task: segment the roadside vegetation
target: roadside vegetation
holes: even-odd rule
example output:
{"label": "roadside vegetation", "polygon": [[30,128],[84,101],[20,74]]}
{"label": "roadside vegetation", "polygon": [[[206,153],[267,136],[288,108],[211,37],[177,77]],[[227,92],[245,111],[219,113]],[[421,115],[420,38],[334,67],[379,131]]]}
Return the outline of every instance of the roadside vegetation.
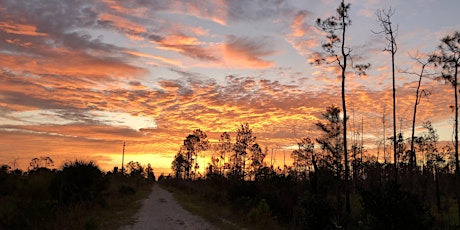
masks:
{"label": "roadside vegetation", "polygon": [[0,229],[112,229],[135,222],[134,215],[141,206],[141,200],[147,197],[151,190],[155,178],[151,166],[145,168],[136,162],[131,162],[126,165],[127,172],[122,172],[115,167],[113,171],[105,173],[101,171],[97,165],[92,162],[74,161],[65,163],[61,169],[49,169],[53,161],[48,157],[31,159],[31,169],[27,171],[22,171],[18,169],[13,170],[7,165],[2,165],[0,169]]}

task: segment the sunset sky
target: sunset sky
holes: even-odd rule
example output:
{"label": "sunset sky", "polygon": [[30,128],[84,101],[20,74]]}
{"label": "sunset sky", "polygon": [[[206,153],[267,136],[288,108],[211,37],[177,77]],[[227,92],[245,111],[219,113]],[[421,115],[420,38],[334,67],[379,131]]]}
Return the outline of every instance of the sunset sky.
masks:
{"label": "sunset sky", "polygon": [[[340,93],[341,81],[336,67],[315,67],[308,64],[313,53],[319,51],[325,36],[313,25],[318,17],[325,18],[334,15],[340,0],[283,0],[153,1],[139,0],[127,1],[105,0],[0,0],[0,163],[27,169],[31,158],[48,156],[55,160],[57,168],[65,161],[79,159],[96,161],[105,171],[121,165],[122,142],[126,142],[125,161],[138,161],[144,164],[151,163],[157,172],[168,171],[173,157],[188,134],[198,128],[207,133],[211,142],[215,142],[222,131],[232,132],[233,140],[239,124],[249,122],[259,144],[279,154],[286,152],[287,157],[299,138],[319,135],[315,125],[328,105],[340,105]],[[409,137],[417,77],[403,72],[420,72],[420,65],[409,57],[434,51],[442,37],[460,30],[459,0],[352,0],[350,13],[352,24],[349,29],[347,42],[351,48],[354,63],[371,63],[372,68],[365,77],[355,76],[352,70],[347,75],[347,93],[349,126],[352,132],[363,120],[366,149],[375,151],[383,135],[382,115],[386,115],[386,137],[391,135],[392,121],[390,55],[382,51],[386,45],[384,37],[371,31],[381,31],[374,12],[378,9],[391,6],[397,11],[392,18],[393,25],[398,25],[396,63],[399,70],[397,74],[397,107],[398,127]],[[452,136],[453,113],[449,107],[453,102],[452,86],[425,77],[421,87],[431,92],[430,96],[422,99],[417,119],[418,132],[422,131],[422,121],[431,121],[443,140],[450,141]],[[435,70],[430,67],[426,70],[431,73]]]}

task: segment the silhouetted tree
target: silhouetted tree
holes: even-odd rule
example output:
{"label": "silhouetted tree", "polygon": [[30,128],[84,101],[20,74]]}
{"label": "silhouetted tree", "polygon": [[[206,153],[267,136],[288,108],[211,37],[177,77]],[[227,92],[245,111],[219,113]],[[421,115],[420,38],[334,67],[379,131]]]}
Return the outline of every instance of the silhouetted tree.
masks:
{"label": "silhouetted tree", "polygon": [[246,158],[251,147],[255,142],[256,137],[252,137],[252,131],[250,128],[248,123],[243,124],[245,125],[241,124],[241,125],[237,132],[236,139],[234,146],[234,156],[232,156],[233,162],[232,170],[234,175],[240,176],[244,181],[245,172]]}
{"label": "silhouetted tree", "polygon": [[233,148],[233,144],[231,142],[231,138],[229,133],[225,132],[223,132],[220,137],[219,139],[218,148],[218,153],[219,151],[220,158],[223,162],[221,174],[225,175],[225,169],[228,169],[228,163],[226,162],[227,156],[228,153],[232,152]]}
{"label": "silhouetted tree", "polygon": [[32,170],[35,170],[39,168],[40,166],[40,159],[35,157],[36,158],[33,158],[29,164]]}
{"label": "silhouetted tree", "polygon": [[336,176],[340,178],[343,167],[342,162],[343,140],[343,132],[342,134],[343,126],[342,119],[340,116],[340,108],[333,105],[327,108],[323,116],[327,121],[324,123],[320,121],[315,125],[324,133],[320,137],[316,138],[316,142],[319,144],[321,149],[327,153],[323,155],[323,161],[326,165],[328,167],[333,170]]}
{"label": "silhouetted tree", "polygon": [[198,158],[200,152],[208,150],[210,146],[207,137],[206,133],[199,129],[197,129],[193,131],[192,135],[196,137],[198,137],[198,141],[194,143],[194,147],[193,148],[195,152],[196,159],[194,167],[194,171],[195,175],[196,173],[199,168]]}
{"label": "silhouetted tree", "polygon": [[181,148],[181,149],[175,156],[171,167],[175,175],[175,178],[180,179],[184,179],[185,177],[185,173],[187,164],[188,164],[185,158],[184,159],[184,155],[183,151],[180,151],[184,148]]}
{"label": "silhouetted tree", "polygon": [[144,170],[144,174],[145,178],[146,178],[150,181],[155,181],[155,177],[154,173],[153,168],[152,168],[150,163],[148,163]]}
{"label": "silhouetted tree", "polygon": [[250,163],[250,174],[254,175],[264,167],[264,159],[266,155],[262,150],[259,145],[260,144],[254,143],[250,148]]}
{"label": "silhouetted tree", "polygon": [[[455,166],[456,188],[457,197],[460,197],[460,169],[458,153],[459,152],[458,139],[458,83],[458,72],[460,65],[460,32],[456,32],[452,35],[449,35],[441,39],[441,43],[438,47],[438,53],[431,55],[431,61],[437,66],[442,67],[441,78],[453,85],[454,91],[454,109],[455,113],[454,136],[455,142],[454,146],[455,150]],[[460,209],[460,199],[457,199],[457,204],[459,211]],[[460,211],[458,212],[459,224],[460,222]]]}
{"label": "silhouetted tree", "polygon": [[47,156],[46,157],[34,158],[33,158],[29,164],[30,165],[32,170],[36,170],[39,168],[48,168],[54,166],[54,161],[50,158],[52,157]]}
{"label": "silhouetted tree", "polygon": [[180,162],[174,161],[172,166],[175,170],[184,169],[186,179],[191,179],[191,174],[193,168],[194,170],[194,174],[199,167],[197,159],[199,152],[207,150],[209,147],[209,141],[207,140],[207,136],[204,132],[199,129],[192,132],[194,133],[188,135],[184,141],[178,153],[179,154],[183,155],[182,158],[175,157],[175,160],[180,160]]}
{"label": "silhouetted tree", "polygon": [[445,157],[445,152],[439,151],[437,146],[439,138],[437,132],[433,127],[430,121],[426,121],[428,122],[424,122],[423,127],[427,130],[420,139],[422,139],[424,143],[422,145],[426,154],[426,163],[427,169],[431,171],[434,175],[435,184],[436,192],[436,205],[439,211],[441,210],[440,187],[439,183],[439,179],[440,169],[445,167],[446,161]]}
{"label": "silhouetted tree", "polygon": [[412,168],[415,168],[417,165],[417,161],[416,152],[414,147],[415,139],[415,129],[416,121],[417,107],[420,103],[422,96],[426,96],[430,93],[428,91],[419,89],[421,88],[421,86],[422,80],[425,75],[425,69],[430,62],[430,60],[423,60],[423,58],[419,56],[415,57],[411,58],[414,59],[421,67],[421,69],[419,73],[407,72],[408,71],[404,72],[406,73],[418,76],[418,82],[416,90],[414,108],[413,114],[411,135],[410,144],[410,161],[409,161]]}
{"label": "silhouetted tree", "polygon": [[[293,157],[296,176],[297,176],[300,168],[300,176],[306,177],[308,171],[309,178],[311,182],[313,193],[317,193],[318,187],[317,189],[318,183],[318,157],[314,150],[315,146],[313,142],[309,137],[301,138],[301,141],[297,143],[298,149],[294,150],[291,156]],[[313,167],[313,170],[310,168]]]}
{"label": "silhouetted tree", "polygon": [[[391,55],[392,77],[393,106],[393,137],[397,136],[396,129],[396,99],[395,76],[395,55],[398,49],[396,41],[396,36],[399,29],[394,30],[392,23],[391,18],[395,12],[395,10],[391,8],[377,10],[376,14],[381,26],[383,30],[375,33],[380,34],[384,34],[385,38],[388,42],[386,47],[384,49],[385,52],[389,52]],[[393,138],[394,163],[395,173],[395,182],[397,183],[398,172],[397,159],[397,139]]]}
{"label": "silhouetted tree", "polygon": [[194,166],[196,158],[195,158],[197,154],[196,147],[197,143],[201,140],[195,135],[191,134],[189,135],[188,135],[184,141],[185,155],[185,175],[186,179],[190,179],[191,175],[191,172]]}
{"label": "silhouetted tree", "polygon": [[293,159],[293,168],[295,175],[296,178],[300,176],[299,175],[305,174],[307,165],[307,153],[301,149],[301,145],[302,144],[298,143],[298,149],[293,150],[291,154],[291,158]]}
{"label": "silhouetted tree", "polygon": [[144,170],[143,166],[138,162],[130,161],[130,162],[126,164],[126,169],[127,169],[129,173],[128,174],[133,177],[137,177],[139,178],[143,176]]}
{"label": "silhouetted tree", "polygon": [[42,167],[49,168],[51,167],[54,166],[54,161],[50,158],[52,157],[47,156],[45,157],[40,157],[40,163],[44,166]]}
{"label": "silhouetted tree", "polygon": [[312,166],[314,170],[312,171],[317,172],[318,168],[318,167],[317,163],[318,159],[314,152],[314,144],[312,140],[308,137],[306,137],[299,140],[301,141],[297,143],[298,149],[294,150],[291,155],[294,161],[293,163],[294,165],[294,169],[296,173],[300,172],[300,174],[305,176],[308,170],[308,167]]}
{"label": "silhouetted tree", "polygon": [[[349,15],[350,4],[345,4],[344,0],[342,0],[336,11],[336,15],[323,20],[319,18],[317,19],[316,23],[319,28],[326,33],[327,42],[322,45],[322,48],[327,56],[325,57],[321,54],[317,54],[312,64],[330,64],[334,62],[341,68],[342,89],[341,91],[343,116],[347,118],[345,87],[346,74],[351,52],[351,48],[346,46],[346,34],[348,27],[352,24]],[[347,213],[350,213],[349,187],[349,172],[347,140],[347,119],[343,119],[343,152],[345,168],[345,183],[346,205],[346,209]],[[370,64],[366,64],[362,65],[355,65],[358,74],[361,75],[365,74],[365,70],[370,67]],[[338,30],[339,35],[336,34]]]}

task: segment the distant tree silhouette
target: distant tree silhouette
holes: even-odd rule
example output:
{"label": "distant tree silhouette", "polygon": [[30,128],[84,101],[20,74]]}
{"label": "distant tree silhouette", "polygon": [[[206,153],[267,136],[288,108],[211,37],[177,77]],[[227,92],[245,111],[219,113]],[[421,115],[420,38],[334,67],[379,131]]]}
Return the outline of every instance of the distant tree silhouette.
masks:
{"label": "distant tree silhouette", "polygon": [[[345,87],[345,83],[348,64],[351,53],[351,48],[346,46],[346,34],[348,27],[352,24],[349,15],[350,4],[345,4],[344,0],[342,0],[336,11],[336,15],[323,20],[319,18],[316,21],[317,26],[326,33],[327,42],[322,45],[322,49],[326,53],[326,57],[320,53],[317,54],[312,63],[316,65],[325,64],[330,64],[334,62],[339,66],[341,70],[342,88],[341,92],[342,102],[343,117],[347,118]],[[343,119],[343,152],[345,168],[345,183],[346,205],[346,212],[351,214],[349,194],[349,167],[348,158],[347,135],[347,119]],[[366,69],[370,68],[370,64],[354,65],[358,75],[364,75]],[[342,34],[337,35],[337,32]]]}
{"label": "distant tree silhouette", "polygon": [[414,60],[419,64],[421,69],[419,73],[408,72],[406,71],[404,72],[409,74],[416,75],[418,78],[418,82],[416,90],[414,107],[413,114],[410,144],[410,164],[413,169],[417,166],[417,160],[415,148],[414,146],[415,142],[415,129],[416,121],[417,107],[420,103],[423,96],[425,96],[429,95],[429,92],[425,90],[422,90],[421,87],[422,80],[425,75],[425,70],[426,68],[430,63],[429,57],[426,58],[429,60],[424,60],[424,58],[419,56],[413,57],[411,58]]}
{"label": "distant tree silhouette", "polygon": [[40,159],[36,157],[34,158],[33,158],[29,164],[32,170],[35,170],[39,168],[40,166]]}
{"label": "distant tree silhouette", "polygon": [[[411,153],[407,153],[406,148],[407,148],[405,140],[403,136],[403,133],[399,132],[401,133],[398,133],[396,141],[397,145],[396,150],[397,148],[397,162],[399,162],[401,161],[405,163],[409,163],[411,157]],[[400,159],[401,157],[401,160]]]}
{"label": "distant tree silhouette", "polygon": [[198,141],[194,143],[194,144],[193,148],[195,152],[194,152],[196,159],[194,167],[194,174],[196,174],[199,167],[198,159],[199,155],[200,152],[208,150],[210,146],[207,137],[206,133],[199,129],[197,129],[193,131],[192,135],[196,137],[198,137]]}
{"label": "distant tree silhouette", "polygon": [[[456,185],[457,197],[460,197],[460,167],[459,163],[458,128],[458,109],[459,111],[458,102],[458,73],[460,65],[460,32],[457,31],[453,34],[445,37],[441,39],[441,43],[438,47],[438,52],[431,56],[431,60],[436,66],[441,67],[441,78],[452,85],[454,89],[454,109],[455,113],[454,136],[455,142],[454,146],[455,150],[455,169]],[[457,204],[459,211],[460,209],[460,199],[457,199]],[[459,224],[460,222],[460,211],[458,212]]]}
{"label": "distant tree silhouette", "polygon": [[317,157],[314,152],[314,144],[312,140],[308,137],[305,137],[300,140],[297,144],[298,149],[296,149],[292,152],[291,156],[293,159],[294,169],[297,173],[295,174],[300,173],[300,175],[305,177],[309,166],[313,166],[315,173],[317,170]]}
{"label": "distant tree silhouette", "polygon": [[173,170],[176,174],[176,177],[180,178],[183,172],[183,177],[186,179],[191,179],[192,173],[195,175],[199,167],[197,159],[199,152],[207,150],[209,147],[209,141],[207,140],[207,136],[204,132],[199,129],[197,129],[187,136],[174,159],[171,166]]}
{"label": "distant tree silhouette", "polygon": [[144,171],[144,167],[138,162],[131,161],[126,164],[126,168],[128,171],[130,176],[135,177],[139,177],[139,178],[143,176]]}
{"label": "distant tree silhouette", "polygon": [[439,179],[440,169],[445,167],[446,163],[446,152],[442,151],[438,151],[438,145],[439,136],[437,133],[436,129],[434,129],[430,121],[426,121],[428,122],[424,122],[423,126],[426,130],[423,135],[424,136],[419,137],[423,150],[426,154],[426,163],[427,169],[433,173],[435,182],[436,192],[436,205],[439,211],[441,209],[441,205],[440,190]]}
{"label": "distant tree silhouette", "polygon": [[196,147],[200,141],[199,137],[193,134],[189,134],[184,141],[184,145],[186,152],[186,158],[185,156],[186,163],[185,168],[186,178],[189,179],[191,178],[191,172],[195,165],[193,164],[197,164],[196,161],[197,152]]}
{"label": "distant tree silhouette", "polygon": [[234,146],[234,154],[232,157],[233,161],[232,172],[234,175],[238,176],[243,180],[245,179],[246,161],[247,156],[257,137],[252,136],[252,131],[250,128],[248,123],[244,123],[246,124],[241,124],[239,129],[237,130],[236,139]]}
{"label": "distant tree silhouette", "polygon": [[185,160],[183,151],[180,151],[184,148],[181,148],[174,158],[171,168],[173,171],[175,175],[175,178],[180,179],[185,179],[185,173],[187,165],[188,164],[186,158]]}
{"label": "distant tree silhouette", "polygon": [[49,168],[53,166],[54,166],[54,161],[50,158],[52,157],[47,156],[46,157],[42,157],[38,158],[37,157],[33,158],[29,164],[32,170],[35,170],[39,168]]}
{"label": "distant tree silhouette", "polygon": [[47,156],[45,157],[40,157],[40,161],[43,166],[43,167],[50,168],[50,167],[54,166],[54,161],[50,158],[52,157]]}
{"label": "distant tree silhouette", "polygon": [[220,157],[220,158],[223,163],[221,167],[221,174],[224,175],[225,175],[225,169],[228,169],[227,165],[229,164],[226,162],[227,156],[228,153],[232,152],[233,148],[233,144],[231,142],[231,138],[229,133],[225,132],[223,132],[220,137],[219,140],[218,145],[218,149],[217,147]]}
{"label": "distant tree silhouette", "polygon": [[250,162],[250,175],[254,175],[254,176],[265,166],[264,161],[264,159],[266,155],[266,153],[264,153],[259,145],[260,144],[254,143],[250,148],[250,158],[249,156]]}
{"label": "distant tree silhouette", "polygon": [[298,149],[294,149],[291,154],[291,158],[293,159],[293,167],[295,178],[299,178],[298,177],[306,172],[307,164],[307,152],[302,149],[302,147],[301,143],[298,143]]}
{"label": "distant tree silhouette", "polygon": [[[314,150],[315,146],[313,141],[308,137],[303,138],[297,143],[298,149],[294,150],[291,155],[294,161],[293,163],[296,177],[298,176],[298,172],[300,172],[301,177],[305,178],[307,176],[307,172],[310,171],[309,175],[312,186],[313,193],[317,194],[317,190],[318,176],[317,177],[318,169],[318,157]],[[313,170],[309,170],[308,167],[313,167]]]}
{"label": "distant tree silhouette", "polygon": [[342,163],[343,141],[344,141],[343,134],[343,126],[342,119],[340,116],[341,109],[334,105],[327,107],[326,111],[323,115],[323,118],[326,119],[326,122],[319,121],[316,125],[322,132],[322,135],[315,140],[320,146],[324,153],[322,158],[325,165],[333,171],[338,178],[340,178],[342,173],[343,167]]}
{"label": "distant tree silhouette", "polygon": [[147,167],[145,167],[144,172],[145,178],[146,178],[151,181],[155,181],[155,177],[153,167],[152,169],[150,162],[149,164],[148,162]]}
{"label": "distant tree silhouette", "polygon": [[[385,52],[389,52],[391,55],[392,77],[393,106],[393,137],[396,137],[397,136],[396,129],[396,99],[395,76],[395,55],[398,49],[396,41],[396,37],[398,30],[393,28],[391,18],[395,11],[394,9],[390,8],[385,9],[377,10],[376,14],[381,26],[383,30],[375,33],[380,34],[384,34],[387,41],[387,45],[384,49]],[[397,154],[397,139],[393,138],[393,153],[394,155],[395,181],[397,184],[398,177]]]}

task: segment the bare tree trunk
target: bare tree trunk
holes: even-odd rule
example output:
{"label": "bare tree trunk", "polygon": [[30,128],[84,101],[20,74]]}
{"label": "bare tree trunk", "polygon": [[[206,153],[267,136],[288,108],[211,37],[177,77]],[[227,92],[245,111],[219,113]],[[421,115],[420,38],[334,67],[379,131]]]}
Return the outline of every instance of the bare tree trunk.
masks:
{"label": "bare tree trunk", "polygon": [[433,166],[435,167],[435,172],[436,188],[436,203],[438,211],[441,211],[441,205],[440,194],[439,179],[439,175],[438,170],[439,172],[437,165]]}
{"label": "bare tree trunk", "polygon": [[395,44],[391,43],[392,55],[392,79],[393,99],[393,140],[394,160],[394,170],[395,176],[394,180],[397,185],[398,180],[397,151],[397,146],[396,125],[397,127],[396,120],[396,98],[395,79],[395,72],[394,55],[395,53],[393,52],[394,48],[394,45]]}
{"label": "bare tree trunk", "polygon": [[459,150],[458,141],[458,92],[457,81],[458,65],[456,65],[455,72],[455,77],[454,75],[455,81],[454,85],[455,97],[455,153],[456,167],[456,171],[459,171],[459,161],[458,154]]}
{"label": "bare tree trunk", "polygon": [[[417,106],[419,105],[421,98],[422,95],[420,91],[421,84],[424,71],[425,67],[427,63],[422,63],[422,68],[420,73],[417,87],[416,92],[416,97],[414,105],[414,109],[412,123],[411,139],[410,154],[410,165],[411,169],[410,176],[410,188],[412,191],[413,182],[413,178],[414,170],[415,170],[417,166],[417,162],[415,150],[414,146],[415,132],[416,116],[417,110]],[[418,61],[421,63],[420,59]]]}
{"label": "bare tree trunk", "polygon": [[[343,118],[343,144],[345,171],[345,184],[346,206],[346,211],[349,215],[351,212],[350,202],[349,185],[349,171],[347,147],[347,122],[346,103],[345,84],[346,76],[345,76],[347,64],[347,58],[348,54],[345,51],[345,43],[346,31],[346,27],[344,26],[342,32],[342,39],[341,50],[343,58],[342,73],[342,96]],[[345,17],[342,17],[342,24],[346,25]],[[344,1],[342,0],[342,4],[344,5]]]}
{"label": "bare tree trunk", "polygon": [[409,163],[413,164],[411,166],[415,168],[417,166],[415,149],[414,148],[415,130],[416,116],[417,110],[417,106],[419,105],[421,97],[422,96],[420,90],[422,79],[426,63],[423,63],[422,66],[421,73],[420,71],[418,85],[416,91],[416,100],[415,100],[413,116],[412,123],[411,142],[411,162]]}
{"label": "bare tree trunk", "polygon": [[457,85],[458,69],[459,65],[457,63],[455,66],[454,82],[455,100],[455,164],[456,168],[455,169],[456,189],[457,204],[459,212],[458,213],[458,220],[460,226],[460,191],[459,164],[459,160],[458,153],[459,149],[458,142],[458,89]]}
{"label": "bare tree trunk", "polygon": [[314,170],[312,181],[312,189],[314,194],[317,194],[318,192],[318,168],[316,159],[314,155],[312,153],[312,162]]}
{"label": "bare tree trunk", "polygon": [[377,16],[380,23],[383,28],[383,30],[375,34],[385,34],[388,42],[387,47],[383,50],[391,53],[392,69],[392,76],[393,110],[393,142],[394,164],[394,177],[395,183],[397,183],[398,177],[398,168],[397,163],[398,165],[397,152],[397,145],[396,126],[397,128],[396,119],[396,100],[395,77],[395,55],[397,51],[397,47],[394,31],[392,26],[391,17],[395,11],[391,8],[387,8],[389,9],[385,9],[377,11]]}

